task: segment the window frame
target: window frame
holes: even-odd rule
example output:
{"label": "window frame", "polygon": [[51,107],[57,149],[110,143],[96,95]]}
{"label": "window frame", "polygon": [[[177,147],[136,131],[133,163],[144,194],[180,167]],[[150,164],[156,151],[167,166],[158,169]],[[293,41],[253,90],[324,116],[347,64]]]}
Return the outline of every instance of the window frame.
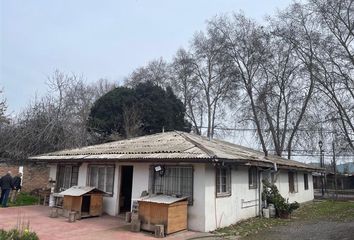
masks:
{"label": "window frame", "polygon": [[[114,194],[114,189],[115,175],[115,171],[116,167],[115,164],[89,164],[87,168],[87,186],[95,187],[98,189],[103,191],[107,193],[107,196],[112,197]],[[113,168],[112,191],[110,192],[107,191],[107,169],[109,168]],[[99,174],[99,168],[103,168],[105,169],[104,178],[104,188],[103,190],[98,188]],[[91,180],[91,172],[93,167],[97,167],[97,186],[91,186],[90,182]]]}
{"label": "window frame", "polygon": [[249,184],[249,189],[257,189],[258,187],[258,174],[257,167],[253,166],[251,166],[251,168],[250,166],[248,170]]}
{"label": "window frame", "polygon": [[[227,166],[216,166],[215,169],[215,194],[217,198],[220,197],[228,197],[232,195],[231,184],[231,168]],[[225,191],[222,190],[222,188],[223,184],[219,184],[222,182],[223,178],[225,178]],[[225,176],[222,176],[222,171],[225,170]]]}
{"label": "window frame", "polygon": [[[78,185],[79,171],[79,165],[73,164],[58,164],[57,166],[56,179],[56,183],[55,190],[58,192],[60,192],[74,186]],[[77,175],[75,181],[73,181],[73,178],[74,168],[78,170],[74,172],[78,174]],[[65,183],[67,179],[69,181],[68,188],[65,188]],[[67,172],[68,174],[67,169],[70,168],[70,173],[68,178]],[[60,181],[61,176],[61,172],[63,175],[62,174],[63,179],[61,180]],[[59,186],[59,184],[61,185],[63,186]]]}
{"label": "window frame", "polygon": [[[289,171],[288,174],[288,181],[289,189],[289,193],[297,193],[298,191],[298,181],[297,172],[295,171]],[[293,185],[293,189],[291,189],[291,181],[290,181],[292,178]]]}
{"label": "window frame", "polygon": [[304,190],[309,190],[308,177],[308,173],[304,173]]}
{"label": "window frame", "polygon": [[[154,181],[164,181],[164,184],[166,180],[162,180],[162,179],[172,168],[176,168],[183,169],[181,168],[189,169],[191,170],[190,183],[190,189],[186,192],[190,192],[191,196],[188,197],[188,204],[189,206],[193,205],[194,199],[194,166],[192,165],[168,165],[154,164],[149,166],[149,192],[153,194],[156,194],[156,185],[158,185],[158,183]],[[156,172],[155,169],[156,166],[162,166],[164,172],[163,176],[159,175],[159,172]],[[183,182],[179,182],[177,183],[178,187],[176,188],[181,188],[182,185],[183,187]],[[165,188],[165,192],[173,192],[173,190],[166,190]],[[182,176],[178,177],[176,176],[180,180],[184,177]],[[180,193],[171,193],[174,194],[182,194]],[[169,193],[165,193],[163,194],[167,194]]]}

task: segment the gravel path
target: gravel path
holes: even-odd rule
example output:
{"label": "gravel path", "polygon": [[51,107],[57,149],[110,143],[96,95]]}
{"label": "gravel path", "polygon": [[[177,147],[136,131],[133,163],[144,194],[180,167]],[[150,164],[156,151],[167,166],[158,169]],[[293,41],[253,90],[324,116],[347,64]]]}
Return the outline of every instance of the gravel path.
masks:
{"label": "gravel path", "polygon": [[296,222],[292,222],[286,225],[274,227],[274,228],[263,231],[255,235],[243,239],[250,240],[292,240],[296,239],[307,240],[354,240],[354,222],[344,222],[322,221],[313,222],[309,221],[300,221]]}

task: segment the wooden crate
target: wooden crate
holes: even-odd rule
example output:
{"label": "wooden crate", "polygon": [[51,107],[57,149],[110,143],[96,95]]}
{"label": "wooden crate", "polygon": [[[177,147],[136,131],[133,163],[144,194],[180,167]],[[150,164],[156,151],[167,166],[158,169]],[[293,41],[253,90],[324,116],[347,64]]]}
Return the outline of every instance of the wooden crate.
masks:
{"label": "wooden crate", "polygon": [[[77,219],[79,219],[85,217],[100,216],[102,215],[103,207],[103,198],[102,194],[89,194],[85,195],[79,196],[74,196],[64,195],[63,207],[65,216],[68,216],[69,212],[74,211],[77,213]],[[84,211],[83,208],[83,201],[84,197],[89,197],[90,199],[89,211]]]}
{"label": "wooden crate", "polygon": [[148,231],[154,231],[156,224],[161,224],[165,226],[165,233],[169,234],[183,230],[187,229],[187,206],[188,202],[186,200],[168,204],[151,202],[139,201],[139,218],[142,224],[141,228]]}

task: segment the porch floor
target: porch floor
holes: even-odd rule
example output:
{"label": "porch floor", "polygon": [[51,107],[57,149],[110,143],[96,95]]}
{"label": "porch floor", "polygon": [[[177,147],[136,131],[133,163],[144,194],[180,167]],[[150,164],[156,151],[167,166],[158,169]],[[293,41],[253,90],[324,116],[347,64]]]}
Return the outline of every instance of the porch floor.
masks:
{"label": "porch floor", "polygon": [[[124,222],[124,219],[107,215],[79,220],[73,223],[69,223],[66,218],[62,217],[54,218],[49,218],[50,209],[49,207],[41,206],[26,206],[22,207],[0,208],[0,229],[10,229],[16,226],[18,221],[26,222],[29,221],[31,231],[35,231],[41,240],[72,239],[98,240],[109,239],[155,239],[152,233],[144,232],[135,233],[130,231],[130,225]],[[178,233],[172,234],[165,238],[174,240],[181,239],[186,239],[204,236],[208,236],[208,233],[204,233],[189,231],[183,231]]]}

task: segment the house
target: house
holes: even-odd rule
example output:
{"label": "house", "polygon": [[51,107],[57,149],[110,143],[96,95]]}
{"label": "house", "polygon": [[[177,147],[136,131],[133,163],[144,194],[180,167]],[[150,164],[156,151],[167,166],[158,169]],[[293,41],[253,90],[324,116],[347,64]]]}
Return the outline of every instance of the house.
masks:
{"label": "house", "polygon": [[264,153],[237,145],[188,133],[173,131],[80,148],[55,152],[31,157],[31,160],[40,163],[47,163],[50,168],[50,177],[56,180],[56,189],[60,191],[74,185],[85,186],[93,186],[110,194],[104,198],[104,212],[114,216],[131,210],[132,202],[140,197],[143,191],[188,197],[188,229],[205,232],[229,225],[241,220],[259,215],[261,206],[261,179],[273,179],[283,197],[287,198],[291,202],[296,201],[300,203],[312,200],[314,196],[312,178],[312,172],[318,169],[303,163],[285,159],[275,156],[264,157]]}

